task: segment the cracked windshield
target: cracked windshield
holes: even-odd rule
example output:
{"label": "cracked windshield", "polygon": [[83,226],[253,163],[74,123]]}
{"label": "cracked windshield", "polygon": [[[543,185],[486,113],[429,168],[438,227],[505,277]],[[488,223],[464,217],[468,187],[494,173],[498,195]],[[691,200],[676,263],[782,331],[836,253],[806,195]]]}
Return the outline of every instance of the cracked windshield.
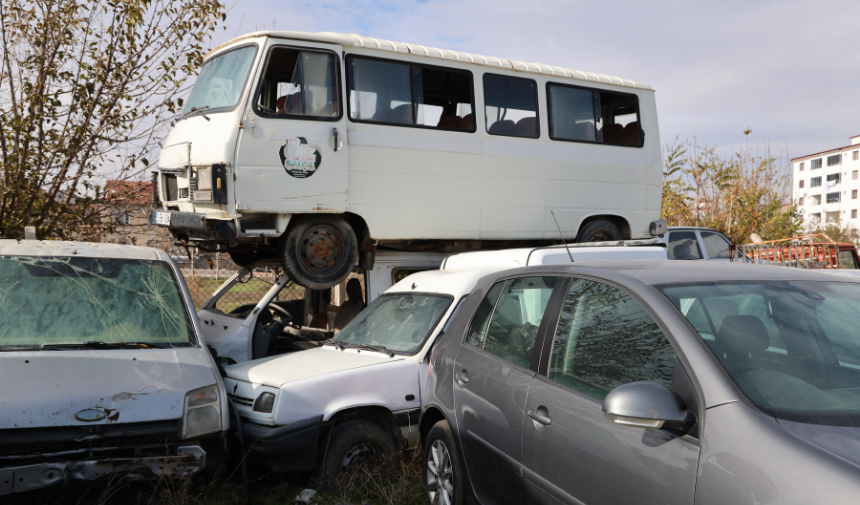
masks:
{"label": "cracked windshield", "polygon": [[413,294],[395,294],[381,296],[363,311],[334,338],[347,346],[367,344],[384,346],[387,350],[398,353],[411,354],[417,352],[438,323],[450,304],[451,298],[442,296]]}
{"label": "cracked windshield", "polygon": [[180,294],[179,287],[168,266],[164,262],[99,258],[65,258],[0,257],[0,349],[27,347],[34,348],[59,344],[115,345],[133,342],[138,347],[155,348],[193,345],[192,328]]}

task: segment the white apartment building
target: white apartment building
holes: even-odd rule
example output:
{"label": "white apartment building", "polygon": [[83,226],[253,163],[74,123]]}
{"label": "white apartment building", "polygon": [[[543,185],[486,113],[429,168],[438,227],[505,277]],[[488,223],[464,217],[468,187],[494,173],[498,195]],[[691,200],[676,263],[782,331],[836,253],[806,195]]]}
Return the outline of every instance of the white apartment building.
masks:
{"label": "white apartment building", "polygon": [[860,223],[858,219],[860,180],[860,134],[850,138],[850,145],[818,153],[792,159],[793,169],[793,197],[803,215],[803,219],[807,226],[812,227],[822,222],[828,223],[840,218],[843,226],[850,224],[860,230]]}

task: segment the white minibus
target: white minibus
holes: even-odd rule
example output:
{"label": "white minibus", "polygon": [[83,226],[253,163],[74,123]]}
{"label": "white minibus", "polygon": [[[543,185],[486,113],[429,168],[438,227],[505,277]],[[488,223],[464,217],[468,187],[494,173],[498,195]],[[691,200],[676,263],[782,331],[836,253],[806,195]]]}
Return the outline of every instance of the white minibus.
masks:
{"label": "white minibus", "polygon": [[211,50],[160,155],[156,184],[160,206],[152,221],[168,227],[176,238],[209,250],[227,251],[242,265],[276,254],[292,279],[308,288],[323,289],[339,284],[356,265],[371,269],[376,248],[447,251],[541,245],[559,241],[559,226],[565,239],[578,242],[627,239],[662,234],[666,224],[660,218],[662,167],[654,90],[646,85],[617,77],[344,34],[267,31],[245,35]]}

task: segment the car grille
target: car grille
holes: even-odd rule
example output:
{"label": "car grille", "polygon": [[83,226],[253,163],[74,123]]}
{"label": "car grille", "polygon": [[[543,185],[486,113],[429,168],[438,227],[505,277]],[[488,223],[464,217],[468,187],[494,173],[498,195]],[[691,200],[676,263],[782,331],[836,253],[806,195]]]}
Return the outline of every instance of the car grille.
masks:
{"label": "car grille", "polygon": [[7,444],[0,445],[0,455],[31,454],[39,454],[63,452],[76,450],[133,447],[167,445],[172,444],[176,439],[175,434],[163,434],[159,435],[151,435],[108,438],[80,441],[37,443],[29,443]]}
{"label": "car grille", "polygon": [[253,407],[254,400],[247,398],[231,394],[228,394],[228,396],[234,403],[249,407]]}

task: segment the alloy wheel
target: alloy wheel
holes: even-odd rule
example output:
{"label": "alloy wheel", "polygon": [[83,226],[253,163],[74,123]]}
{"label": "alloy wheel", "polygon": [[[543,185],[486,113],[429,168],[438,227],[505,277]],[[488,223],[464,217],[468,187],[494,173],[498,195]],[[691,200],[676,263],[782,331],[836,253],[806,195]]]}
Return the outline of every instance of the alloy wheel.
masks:
{"label": "alloy wheel", "polygon": [[450,453],[444,443],[440,440],[436,440],[431,444],[430,451],[430,457],[427,463],[427,484],[430,500],[433,505],[450,505],[452,502],[452,497],[454,493],[453,470]]}

